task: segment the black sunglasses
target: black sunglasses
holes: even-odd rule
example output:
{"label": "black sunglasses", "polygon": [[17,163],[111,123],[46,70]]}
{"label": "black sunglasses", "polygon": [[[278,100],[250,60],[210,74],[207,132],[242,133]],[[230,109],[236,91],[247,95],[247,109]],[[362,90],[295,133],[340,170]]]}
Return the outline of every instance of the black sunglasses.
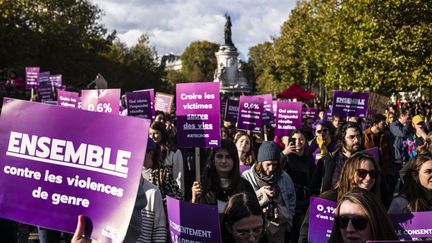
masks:
{"label": "black sunglasses", "polygon": [[319,134],[328,132],[328,129],[323,129],[322,130],[318,130],[315,132]]}
{"label": "black sunglasses", "polygon": [[372,179],[376,179],[378,175],[378,172],[375,170],[369,170],[371,171],[364,169],[357,169],[356,171],[358,176],[362,179],[365,179],[367,177],[368,173],[369,175]]}
{"label": "black sunglasses", "polygon": [[335,219],[336,225],[341,229],[346,229],[350,221],[355,229],[359,230],[363,230],[367,227],[368,223],[368,219],[365,217],[357,216],[353,217],[341,216],[336,216]]}

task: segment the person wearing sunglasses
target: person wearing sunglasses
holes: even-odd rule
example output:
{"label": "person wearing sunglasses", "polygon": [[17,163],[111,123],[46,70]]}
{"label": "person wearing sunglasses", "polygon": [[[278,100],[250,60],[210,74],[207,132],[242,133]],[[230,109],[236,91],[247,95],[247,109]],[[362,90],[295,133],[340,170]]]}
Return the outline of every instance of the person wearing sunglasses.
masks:
{"label": "person wearing sunglasses", "polygon": [[[358,152],[348,159],[345,163],[340,175],[340,177],[334,189],[325,192],[319,195],[319,197],[325,199],[336,202],[340,201],[344,194],[355,188],[360,188],[372,192],[381,198],[381,192],[380,187],[381,179],[379,166],[373,157],[362,152]],[[309,212],[309,208],[300,230],[299,242],[308,242]]]}
{"label": "person wearing sunglasses", "polygon": [[367,190],[356,188],[342,196],[337,207],[332,232],[328,243],[363,243],[369,240],[398,240],[391,222],[387,215],[383,205],[377,195]]}
{"label": "person wearing sunglasses", "polygon": [[230,198],[224,211],[221,224],[222,236],[223,242],[248,243],[259,243],[265,242],[263,237],[264,231],[264,216],[256,196],[253,194],[243,192],[234,195]]}
{"label": "person wearing sunglasses", "polygon": [[315,133],[315,137],[310,141],[309,146],[307,150],[307,154],[312,158],[315,160],[315,164],[320,159],[326,155],[334,150],[334,143],[329,129],[329,125],[326,121],[322,120],[318,120],[313,124],[312,128]]}

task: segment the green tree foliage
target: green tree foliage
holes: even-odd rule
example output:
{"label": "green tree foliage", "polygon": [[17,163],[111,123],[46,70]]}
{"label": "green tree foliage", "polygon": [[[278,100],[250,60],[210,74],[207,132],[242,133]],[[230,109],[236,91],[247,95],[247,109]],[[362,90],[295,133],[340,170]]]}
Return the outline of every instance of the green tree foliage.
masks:
{"label": "green tree foliage", "polygon": [[217,67],[217,62],[215,54],[219,50],[219,45],[217,44],[206,41],[197,41],[191,43],[185,50],[181,56],[182,66],[182,73],[186,78],[188,82],[210,82],[214,80],[214,73]]}
{"label": "green tree foliage", "polygon": [[[257,79],[258,87],[263,91],[269,87],[259,82],[268,82],[269,76],[282,86],[287,86],[294,81],[308,88],[324,84],[327,89],[339,89],[361,91],[371,91],[387,95],[397,91],[417,89],[426,85],[431,85],[431,64],[432,44],[429,40],[432,36],[432,1],[411,1],[397,0],[381,1],[359,0],[311,0],[299,2],[287,21],[281,26],[281,35],[273,41],[272,48],[267,48],[265,56],[269,57],[264,60],[269,63],[258,75]],[[255,55],[250,52],[250,56]]]}

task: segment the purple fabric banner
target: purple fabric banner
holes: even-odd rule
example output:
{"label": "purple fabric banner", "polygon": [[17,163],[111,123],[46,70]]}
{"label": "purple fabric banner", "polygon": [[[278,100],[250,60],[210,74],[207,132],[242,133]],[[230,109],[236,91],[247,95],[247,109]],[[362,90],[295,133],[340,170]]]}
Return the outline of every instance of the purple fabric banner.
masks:
{"label": "purple fabric banner", "polygon": [[226,104],[226,108],[224,114],[224,120],[226,121],[235,122],[233,123],[237,122],[239,109],[239,100],[236,100],[228,99]]}
{"label": "purple fabric banner", "polygon": [[40,84],[38,82],[39,78],[40,68],[38,67],[27,67],[25,68],[26,74],[26,88],[29,89],[36,87]]}
{"label": "purple fabric banner", "polygon": [[187,202],[180,201],[170,197],[167,197],[167,205],[169,229],[171,233],[171,242],[175,243],[188,242],[204,242],[221,243],[221,236],[218,209],[216,205],[194,204]]}
{"label": "purple fabric banner", "polygon": [[49,80],[52,84],[54,86],[57,88],[61,88],[62,86],[62,75],[60,74],[56,75],[51,75],[49,76]]}
{"label": "purple fabric banner", "polygon": [[57,90],[57,105],[63,106],[66,107],[78,108],[79,96],[80,95],[76,92],[72,92],[61,90]]}
{"label": "purple fabric banner", "polygon": [[[71,232],[75,230],[78,215],[82,214],[88,218],[87,224],[92,231],[90,237],[100,242],[121,242],[127,230],[136,198],[143,160],[147,144],[149,124],[148,120],[92,112],[19,100],[14,100],[4,105],[0,118],[0,140],[0,162],[1,166],[0,181],[0,217],[61,231]],[[135,136],[138,132],[142,136]]]}
{"label": "purple fabric banner", "polygon": [[416,213],[394,214],[388,214],[393,223],[397,236],[402,240],[414,240],[420,238],[432,238],[432,222],[431,220],[432,216],[432,212],[414,212]]}
{"label": "purple fabric banner", "polygon": [[362,118],[366,118],[368,107],[368,102],[369,94],[361,92],[339,91],[334,91],[332,106],[332,115],[338,115],[344,118],[349,116],[353,116]]}
{"label": "purple fabric banner", "polygon": [[296,129],[300,129],[302,125],[301,123],[302,121],[301,113],[302,113],[302,102],[295,102],[277,101],[276,125],[275,135],[280,136],[288,136],[291,131]]}
{"label": "purple fabric banner", "polygon": [[120,99],[120,89],[101,89],[97,90],[81,90],[81,103],[82,108],[81,109],[90,111],[103,112],[113,114],[119,114]]}
{"label": "purple fabric banner", "polygon": [[178,83],[176,86],[176,91],[177,141],[177,146],[181,148],[194,147],[201,147],[203,148],[220,147],[220,85],[216,82],[201,82],[199,83]]}
{"label": "purple fabric banner", "polygon": [[273,103],[272,96],[271,94],[264,94],[262,95],[258,95],[255,97],[260,97],[264,99],[264,109],[262,119],[262,125],[270,125],[273,121],[275,117],[272,107]]}
{"label": "purple fabric banner", "polygon": [[312,197],[310,201],[310,210],[309,231],[308,233],[309,243],[318,243],[327,242],[330,237],[332,230],[335,213],[336,208],[338,203],[332,201],[320,198]]}
{"label": "purple fabric banner", "polygon": [[170,113],[171,111],[172,106],[174,98],[174,96],[172,95],[158,92],[156,93],[155,102],[155,108],[153,108],[157,111],[161,111],[166,113]]}
{"label": "purple fabric banner", "polygon": [[262,118],[264,110],[264,100],[262,97],[252,96],[240,96],[239,107],[239,111],[238,115],[237,126],[238,130],[247,130],[258,133],[262,131]]}
{"label": "purple fabric banner", "polygon": [[38,99],[40,102],[53,101],[54,99],[54,88],[51,83],[52,82],[42,82],[42,84],[41,82],[37,88],[38,98]]}
{"label": "purple fabric banner", "polygon": [[151,119],[155,116],[154,105],[153,106],[154,96],[154,89],[150,89],[146,90],[143,90],[131,92],[126,92],[126,100],[128,112],[129,117],[130,116],[134,116],[142,118]]}
{"label": "purple fabric banner", "polygon": [[303,117],[307,117],[316,118],[317,116],[317,110],[318,112],[317,108],[311,107],[305,107],[303,108],[302,109],[302,115]]}

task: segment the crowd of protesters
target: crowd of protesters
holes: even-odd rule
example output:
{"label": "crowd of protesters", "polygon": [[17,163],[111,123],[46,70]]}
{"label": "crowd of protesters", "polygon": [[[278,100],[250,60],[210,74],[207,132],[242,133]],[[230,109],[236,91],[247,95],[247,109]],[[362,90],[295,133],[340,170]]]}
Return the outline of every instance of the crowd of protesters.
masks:
{"label": "crowd of protesters", "polygon": [[[143,159],[142,176],[134,209],[125,242],[170,242],[166,213],[166,196],[194,203],[217,205],[223,242],[308,242],[309,222],[309,203],[311,197],[319,197],[338,203],[333,229],[329,242],[365,242],[369,240],[393,240],[398,238],[386,213],[423,212],[432,210],[432,137],[429,133],[432,121],[431,102],[426,102],[402,103],[399,107],[390,104],[385,113],[365,118],[333,116],[326,120],[324,110],[318,112],[317,117],[303,117],[302,127],[283,137],[272,136],[272,127],[260,134],[236,130],[235,124],[224,121],[221,130],[221,147],[212,149],[200,149],[201,178],[195,178],[195,150],[177,147],[175,115],[158,112],[150,128],[146,155]],[[29,226],[1,219],[0,224],[2,236],[9,236],[8,242],[28,242]],[[57,242],[68,234],[39,228],[40,242]],[[80,242],[91,242],[83,235],[86,220],[80,215],[75,235],[65,241]],[[369,156],[363,150],[378,147],[378,157]],[[19,81],[11,73],[10,80],[15,90],[21,87]]]}

